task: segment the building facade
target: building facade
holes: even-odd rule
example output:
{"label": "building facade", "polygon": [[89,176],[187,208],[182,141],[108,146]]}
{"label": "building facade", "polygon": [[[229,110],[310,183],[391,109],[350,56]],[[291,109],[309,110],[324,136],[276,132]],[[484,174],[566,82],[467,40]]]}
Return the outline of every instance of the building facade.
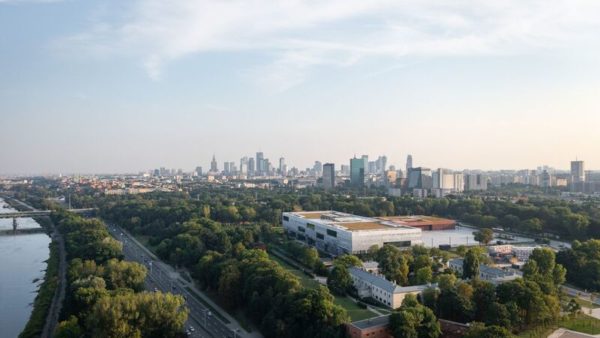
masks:
{"label": "building facade", "polygon": [[311,212],[284,212],[282,216],[282,223],[286,233],[290,236],[334,255],[362,253],[367,252],[370,247],[374,245],[381,247],[386,244],[390,244],[400,247],[409,247],[416,244],[422,244],[421,237],[421,229],[406,226],[385,220],[360,216],[334,211],[315,211]]}

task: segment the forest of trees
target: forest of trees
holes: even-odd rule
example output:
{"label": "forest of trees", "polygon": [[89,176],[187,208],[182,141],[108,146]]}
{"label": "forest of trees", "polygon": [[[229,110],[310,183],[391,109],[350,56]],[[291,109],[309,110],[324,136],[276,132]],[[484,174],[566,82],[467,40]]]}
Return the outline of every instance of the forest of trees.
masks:
{"label": "forest of trees", "polygon": [[459,280],[454,274],[441,274],[438,279],[438,289],[432,288],[426,289],[423,294],[423,300],[425,305],[433,310],[434,314],[440,318],[464,323],[473,322],[480,322],[490,326],[498,326],[517,332],[524,329],[554,322],[559,317],[561,310],[561,303],[559,285],[564,282],[565,269],[560,265],[556,264],[554,252],[548,249],[536,249],[524,269],[524,277],[495,286],[490,283],[473,278],[469,280]]}
{"label": "forest of trees", "polygon": [[122,260],[122,244],[110,236],[105,226],[98,219],[86,219],[67,212],[64,211],[52,214],[52,218],[65,239],[67,255],[69,262],[67,284],[68,289],[63,312],[64,321],[60,322],[54,336],[60,338],[99,337],[123,338],[130,337],[180,337],[183,333],[183,326],[187,318],[188,312],[182,297],[170,294],[142,292],[147,270],[143,265]]}
{"label": "forest of trees", "polygon": [[[222,223],[221,227],[226,228],[238,224],[245,224],[243,228],[233,227],[236,231],[251,232],[266,240],[273,235],[273,226],[279,225],[281,212],[285,210],[338,210],[368,216],[417,214],[434,215],[455,218],[483,228],[500,227],[510,230],[534,234],[551,233],[567,238],[584,239],[600,237],[600,209],[596,203],[590,202],[576,204],[553,199],[537,199],[512,201],[499,199],[483,199],[478,197],[427,199],[420,200],[407,197],[362,197],[351,195],[341,195],[315,190],[295,192],[284,189],[265,190],[261,189],[231,189],[210,187],[187,194],[148,194],[144,196],[116,196],[97,198],[87,195],[74,195],[73,200],[78,206],[100,206],[106,216],[128,226],[139,234],[151,235],[152,244],[158,245],[157,238],[170,238],[160,247],[172,255],[180,256],[179,250],[172,250],[172,242],[185,241],[192,246],[195,239],[173,237],[184,222],[193,218],[206,218]],[[598,286],[594,286],[594,280],[600,280],[600,269],[591,264],[586,271],[588,277],[582,278],[572,273],[567,276],[569,282],[598,291]],[[171,261],[177,264],[190,264],[197,259],[197,255],[192,257],[174,257]],[[485,243],[490,239],[482,229],[480,239]],[[400,283],[406,283],[401,279],[396,279]],[[579,282],[589,280],[584,284]]]}
{"label": "forest of trees", "polygon": [[[599,233],[599,208],[593,203],[576,204],[547,199],[518,200],[484,199],[477,197],[415,200],[411,198],[362,197],[327,193],[316,190],[293,192],[285,189],[263,190],[238,190],[212,187],[187,193],[156,193],[133,196],[94,196],[87,194],[73,194],[73,206],[97,206],[101,217],[122,226],[137,235],[143,235],[160,257],[175,265],[186,267],[201,286],[216,294],[229,310],[242,309],[266,337],[299,337],[303,336],[340,337],[345,335],[343,324],[350,320],[344,309],[334,304],[330,291],[342,295],[353,291],[347,268],[362,264],[356,256],[337,257],[329,274],[328,287],[309,289],[302,287],[298,278],[286,271],[263,251],[252,249],[258,242],[273,243],[299,263],[316,272],[323,271],[316,250],[281,241],[280,220],[282,210],[333,209],[367,216],[409,214],[437,215],[456,218],[483,228],[498,227],[532,233],[548,232],[571,238],[587,239]],[[557,258],[550,250],[536,250],[524,268],[524,278],[495,286],[477,279],[476,267],[485,258],[478,249],[459,248],[458,253],[465,257],[467,281],[460,281],[453,273],[441,268],[449,258],[447,252],[419,247],[404,252],[392,246],[374,247],[360,258],[378,261],[382,274],[400,285],[411,285],[437,282],[439,289],[429,288],[423,293],[423,305],[409,301],[393,314],[394,332],[412,332],[407,336],[424,337],[422,327],[435,327],[436,317],[461,322],[474,322],[467,336],[510,336],[510,331],[515,332],[556,321],[562,311],[571,311],[561,300],[558,286],[566,277],[575,284],[594,289],[600,279],[600,241],[591,240],[584,242],[575,241],[572,248],[559,252]],[[78,315],[61,323],[59,333],[83,330],[111,336],[147,334],[139,317],[105,309],[135,309],[161,296],[138,293],[145,271],[121,261],[120,244],[112,239],[99,222],[60,214],[56,220],[65,235],[70,258],[69,283],[73,294],[68,301],[68,313]],[[99,331],[108,321],[125,321],[128,326],[120,332]],[[182,313],[177,297],[162,299],[177,315]],[[489,242],[488,230],[477,233],[481,243]],[[109,319],[98,312],[108,312]]]}
{"label": "forest of trees", "polygon": [[266,223],[247,223],[235,225],[217,222],[205,217],[203,208],[182,200],[171,200],[167,205],[165,200],[144,201],[138,199],[105,204],[101,212],[105,219],[119,224],[135,234],[148,236],[150,244],[156,246],[156,253],[162,258],[173,264],[187,267],[200,286],[215,292],[229,310],[243,309],[266,337],[342,337],[345,333],[343,324],[350,320],[344,309],[333,303],[333,297],[327,288],[307,289],[302,287],[298,278],[284,269],[262,250],[250,249],[253,244],[273,236],[272,227]]}
{"label": "forest of trees", "polygon": [[593,291],[600,291],[600,240],[593,239],[584,242],[574,241],[570,249],[561,250],[557,255],[557,261],[567,269],[567,280],[571,283],[582,288]]}

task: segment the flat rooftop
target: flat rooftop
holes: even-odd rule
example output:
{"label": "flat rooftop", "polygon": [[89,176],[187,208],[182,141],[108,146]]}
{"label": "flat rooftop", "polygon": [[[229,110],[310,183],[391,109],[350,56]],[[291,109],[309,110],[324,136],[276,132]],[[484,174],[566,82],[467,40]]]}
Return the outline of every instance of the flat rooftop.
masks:
{"label": "flat rooftop", "polygon": [[420,216],[398,216],[376,217],[379,219],[388,221],[407,226],[413,226],[415,227],[429,225],[451,225],[456,223],[455,220],[437,217],[431,216]]}
{"label": "flat rooftop", "polygon": [[360,329],[365,329],[375,327],[383,326],[387,326],[389,322],[389,315],[386,315],[382,316],[353,322],[350,324]]}
{"label": "flat rooftop", "polygon": [[387,230],[396,229],[412,230],[416,228],[399,223],[390,221],[383,218],[374,218],[355,215],[334,211],[308,211],[306,212],[288,212],[285,214],[289,214],[312,220],[316,223],[333,226],[339,228],[345,229],[349,231]]}

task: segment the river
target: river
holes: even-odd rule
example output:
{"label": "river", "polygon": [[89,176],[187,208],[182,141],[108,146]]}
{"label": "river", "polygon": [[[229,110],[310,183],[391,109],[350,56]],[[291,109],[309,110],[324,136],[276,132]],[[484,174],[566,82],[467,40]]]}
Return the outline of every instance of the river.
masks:
{"label": "river", "polygon": [[[32,310],[32,305],[37,292],[38,286],[42,281],[46,267],[45,261],[49,255],[49,246],[51,239],[44,233],[21,235],[6,235],[0,236],[0,338],[14,338],[24,329]],[[23,228],[39,227],[38,223],[31,218],[18,219],[18,227]],[[12,219],[0,219],[0,229],[12,229]],[[15,211],[11,208],[5,208],[6,203],[0,198],[0,213]]]}

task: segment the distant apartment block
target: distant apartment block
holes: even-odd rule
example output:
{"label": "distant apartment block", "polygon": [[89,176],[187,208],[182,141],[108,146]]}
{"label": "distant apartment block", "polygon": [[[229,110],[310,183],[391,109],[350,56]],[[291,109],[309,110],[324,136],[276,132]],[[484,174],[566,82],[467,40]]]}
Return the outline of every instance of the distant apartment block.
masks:
{"label": "distant apartment block", "polygon": [[487,190],[487,178],[485,175],[481,174],[468,174],[466,175],[465,176],[465,190],[470,191],[480,191]]}
{"label": "distant apartment block", "polygon": [[332,163],[326,163],[323,165],[323,169],[322,184],[324,189],[329,190],[333,189],[335,186],[335,165]]}

